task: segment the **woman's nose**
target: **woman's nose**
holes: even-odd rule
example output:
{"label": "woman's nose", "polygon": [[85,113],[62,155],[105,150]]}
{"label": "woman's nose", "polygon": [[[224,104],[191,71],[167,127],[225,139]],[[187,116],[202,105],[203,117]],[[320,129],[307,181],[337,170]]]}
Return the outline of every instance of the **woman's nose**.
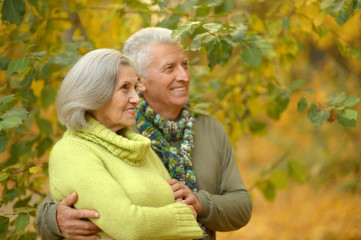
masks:
{"label": "woman's nose", "polygon": [[131,97],[130,97],[129,101],[134,104],[138,105],[140,101],[140,97],[138,95],[137,91],[134,90]]}

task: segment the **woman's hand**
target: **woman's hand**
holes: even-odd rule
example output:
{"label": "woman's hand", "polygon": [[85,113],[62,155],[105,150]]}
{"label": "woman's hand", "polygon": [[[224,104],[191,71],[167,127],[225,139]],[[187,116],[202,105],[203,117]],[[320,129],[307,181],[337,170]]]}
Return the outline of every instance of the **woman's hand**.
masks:
{"label": "woman's hand", "polygon": [[177,202],[181,202],[192,206],[193,210],[198,214],[201,209],[201,205],[199,200],[196,194],[195,194],[184,184],[180,182],[175,179],[169,179],[171,180],[167,180],[167,181],[170,185],[174,193],[175,201]]}

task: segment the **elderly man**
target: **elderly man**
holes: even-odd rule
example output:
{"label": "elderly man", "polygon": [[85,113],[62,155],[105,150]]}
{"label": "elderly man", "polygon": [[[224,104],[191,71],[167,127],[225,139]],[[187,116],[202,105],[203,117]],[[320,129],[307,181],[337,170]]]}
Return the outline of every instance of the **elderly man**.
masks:
{"label": "elderly man", "polygon": [[[168,181],[174,192],[176,201],[181,201],[193,205],[198,214],[197,221],[201,223],[207,235],[207,239],[215,239],[215,231],[230,231],[238,229],[246,225],[250,219],[252,208],[251,198],[245,187],[236,164],[231,144],[221,123],[213,117],[193,112],[190,105],[188,96],[190,77],[187,59],[182,48],[176,39],[172,39],[170,30],[162,28],[145,28],[132,35],[126,42],[123,50],[131,59],[135,69],[140,77],[139,89],[141,101],[137,108],[137,124],[133,130],[151,139],[153,149],[163,162],[173,179]],[[74,239],[97,239],[96,232],[100,230],[91,222],[83,219],[100,217],[96,211],[83,209],[74,209],[70,206],[78,199],[75,193],[57,204],[51,201],[51,196],[47,197],[39,208],[36,225],[42,239],[60,239],[64,237]]]}

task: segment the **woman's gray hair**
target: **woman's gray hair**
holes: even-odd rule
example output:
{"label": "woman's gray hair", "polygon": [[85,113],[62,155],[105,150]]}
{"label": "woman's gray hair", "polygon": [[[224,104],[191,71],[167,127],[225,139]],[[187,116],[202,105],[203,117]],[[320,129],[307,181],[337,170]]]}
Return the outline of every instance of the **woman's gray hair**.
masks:
{"label": "woman's gray hair", "polygon": [[170,44],[175,44],[179,42],[178,36],[173,39],[171,35],[172,31],[168,29],[159,27],[151,27],[147,28],[144,28],[138,31],[128,38],[124,45],[123,52],[126,55],[130,58],[136,71],[140,76],[145,77],[147,76],[147,68],[151,63],[151,51],[154,45],[163,43]]}
{"label": "woman's gray hair", "polygon": [[57,112],[59,121],[69,129],[73,130],[77,130],[88,126],[85,117],[86,112],[98,109],[106,104],[112,97],[117,81],[120,69],[122,65],[130,65],[130,62],[127,57],[117,50],[109,49],[100,49],[91,51],[78,60],[65,77],[59,89],[56,101]]}

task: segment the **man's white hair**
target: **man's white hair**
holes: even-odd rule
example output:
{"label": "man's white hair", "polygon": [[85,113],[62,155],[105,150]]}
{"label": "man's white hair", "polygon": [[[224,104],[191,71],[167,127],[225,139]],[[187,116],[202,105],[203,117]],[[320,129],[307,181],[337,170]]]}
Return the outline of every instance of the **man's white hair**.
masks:
{"label": "man's white hair", "polygon": [[147,77],[147,67],[152,63],[152,58],[151,51],[154,45],[163,43],[170,44],[178,44],[179,40],[178,36],[172,39],[171,35],[172,31],[168,29],[159,27],[148,27],[150,28],[145,28],[138,31],[128,38],[124,45],[123,52],[125,55],[129,57],[137,73],[142,77]]}

